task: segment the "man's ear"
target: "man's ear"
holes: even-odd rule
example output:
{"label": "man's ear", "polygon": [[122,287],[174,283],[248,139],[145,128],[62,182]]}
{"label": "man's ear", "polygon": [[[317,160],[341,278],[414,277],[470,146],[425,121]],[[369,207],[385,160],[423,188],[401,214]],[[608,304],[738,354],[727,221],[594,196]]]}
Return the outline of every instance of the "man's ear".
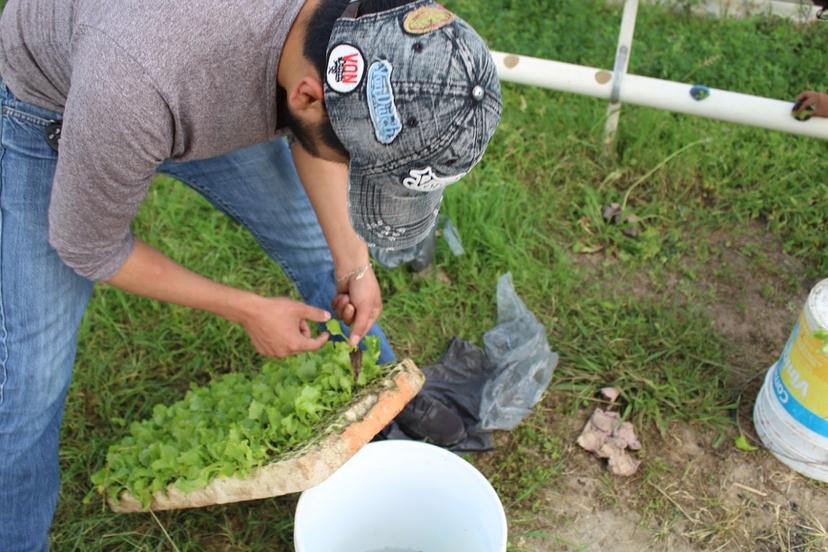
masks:
{"label": "man's ear", "polygon": [[315,76],[307,75],[289,92],[288,99],[288,104],[294,114],[302,118],[315,121],[322,117],[325,111],[324,100],[324,92],[321,80]]}

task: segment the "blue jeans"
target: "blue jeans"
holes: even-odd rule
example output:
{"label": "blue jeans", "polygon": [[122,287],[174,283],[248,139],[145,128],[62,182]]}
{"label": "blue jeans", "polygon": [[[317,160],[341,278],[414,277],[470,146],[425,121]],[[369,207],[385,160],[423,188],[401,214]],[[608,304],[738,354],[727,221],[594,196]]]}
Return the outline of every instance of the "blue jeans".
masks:
{"label": "blue jeans", "polygon": [[[18,101],[0,81],[0,337],[0,547],[5,552],[19,551],[38,552],[48,549],[48,531],[55,508],[59,486],[58,441],[64,403],[75,357],[78,328],[95,284],[78,276],[62,262],[48,242],[47,215],[57,155],[46,142],[44,128],[61,115]],[[281,139],[208,160],[183,163],[166,163],[158,170],[176,177],[204,195],[212,204],[248,228],[271,258],[278,262],[293,281],[306,302],[329,310],[335,290],[332,260],[315,214],[296,174],[288,148]],[[395,355],[377,326],[371,330],[382,342],[381,362],[391,362]]]}

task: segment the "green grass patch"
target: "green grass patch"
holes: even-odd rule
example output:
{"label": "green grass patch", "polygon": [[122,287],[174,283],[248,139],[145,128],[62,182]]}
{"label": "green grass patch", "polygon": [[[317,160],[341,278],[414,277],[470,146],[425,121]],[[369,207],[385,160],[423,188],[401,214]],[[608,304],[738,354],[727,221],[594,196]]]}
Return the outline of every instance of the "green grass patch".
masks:
{"label": "green grass patch", "polygon": [[[424,366],[436,360],[454,335],[478,343],[496,321],[495,290],[498,275],[511,270],[517,291],[546,328],[561,361],[549,395],[559,416],[583,410],[600,386],[616,385],[624,391],[625,414],[644,427],[662,430],[676,420],[722,428],[735,395],[729,367],[737,351],[714,327],[704,301],[716,301],[716,291],[705,283],[720,277],[709,266],[716,253],[708,238],[715,233],[739,235],[756,229],[799,259],[808,279],[828,271],[827,153],[823,142],[640,108],[624,107],[615,158],[605,155],[601,139],[607,104],[598,100],[504,84],[504,121],[482,163],[462,184],[449,188],[444,206],[461,234],[467,254],[455,258],[440,241],[433,270],[427,275],[378,270],[386,301],[382,323],[397,351]],[[108,446],[123,433],[117,421],[149,418],[154,404],[170,404],[182,398],[191,384],[204,384],[226,372],[253,375],[262,364],[241,328],[206,314],[163,305],[99,286],[84,320],[74,380],[66,408],[61,454],[64,481],[52,539],[54,550],[169,550],[174,542],[179,550],[290,550],[294,497],[158,515],[121,516],[110,513],[101,502],[80,503],[90,489],[89,475],[103,466]],[[642,5],[631,64],[634,73],[790,100],[803,88],[828,89],[828,37],[823,28],[760,18],[722,21],[698,19]],[[168,179],[156,181],[135,224],[136,233],[188,267],[221,282],[267,294],[294,294],[289,282],[246,233],[188,189]],[[611,68],[621,10],[596,0],[453,0],[446,3],[477,27],[495,49]],[[518,445],[487,470],[514,517],[538,507],[539,490],[558,476],[566,459],[562,440],[534,416],[509,437]],[[626,199],[629,210],[641,219],[641,233],[635,238],[602,221],[602,207]],[[794,286],[782,281],[766,291],[784,302]],[[756,268],[772,270],[772,260],[747,251]]]}
{"label": "green grass patch", "polygon": [[542,489],[563,474],[564,464],[563,444],[558,436],[550,435],[543,415],[535,414],[514,430],[508,447],[497,453],[490,459],[486,472],[489,479],[509,512],[525,510],[536,512],[543,506]]}
{"label": "green grass patch", "polygon": [[616,387],[622,391],[621,400],[625,406],[622,413],[644,428],[651,421],[663,433],[671,422],[680,421],[719,427],[728,424],[728,412],[735,400],[734,390],[727,383],[729,370],[726,364],[726,344],[703,312],[680,305],[668,306],[663,301],[629,297],[603,300],[587,299],[573,305],[570,314],[569,335],[562,336],[567,348],[556,379],[555,389],[566,392],[575,399],[573,406],[585,407],[590,404],[596,389],[608,385]]}

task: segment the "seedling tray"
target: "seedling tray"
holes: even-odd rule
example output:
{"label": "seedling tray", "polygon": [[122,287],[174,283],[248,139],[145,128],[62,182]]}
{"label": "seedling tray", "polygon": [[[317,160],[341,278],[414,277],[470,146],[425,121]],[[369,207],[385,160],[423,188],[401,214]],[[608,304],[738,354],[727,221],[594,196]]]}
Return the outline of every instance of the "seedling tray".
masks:
{"label": "seedling tray", "polygon": [[118,501],[108,499],[109,506],[114,512],[123,513],[192,508],[274,497],[303,491],[324,481],[383,429],[420,390],[426,378],[412,360],[406,359],[391,369],[388,375],[361,390],[350,403],[333,415],[332,420],[320,434],[301,447],[293,450],[254,470],[245,478],[228,477],[215,479],[205,487],[186,493],[171,484],[166,490],[155,493],[148,508],[143,507],[141,502],[127,492],[121,494]]}

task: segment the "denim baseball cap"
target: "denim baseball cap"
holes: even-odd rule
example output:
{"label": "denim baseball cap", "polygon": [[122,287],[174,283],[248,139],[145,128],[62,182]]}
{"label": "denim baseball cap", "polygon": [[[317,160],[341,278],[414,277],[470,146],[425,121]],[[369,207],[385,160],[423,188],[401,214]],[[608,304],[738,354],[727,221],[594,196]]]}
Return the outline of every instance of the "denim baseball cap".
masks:
{"label": "denim baseball cap", "polygon": [[349,213],[354,230],[370,245],[386,249],[408,248],[425,239],[436,222],[445,187],[463,178],[482,157],[500,119],[502,103],[495,65],[483,40],[467,23],[432,0],[420,0],[383,12],[359,15],[360,0],[352,1],[334,25],[329,44],[325,79],[325,102],[333,129],[350,155],[349,178]]}

